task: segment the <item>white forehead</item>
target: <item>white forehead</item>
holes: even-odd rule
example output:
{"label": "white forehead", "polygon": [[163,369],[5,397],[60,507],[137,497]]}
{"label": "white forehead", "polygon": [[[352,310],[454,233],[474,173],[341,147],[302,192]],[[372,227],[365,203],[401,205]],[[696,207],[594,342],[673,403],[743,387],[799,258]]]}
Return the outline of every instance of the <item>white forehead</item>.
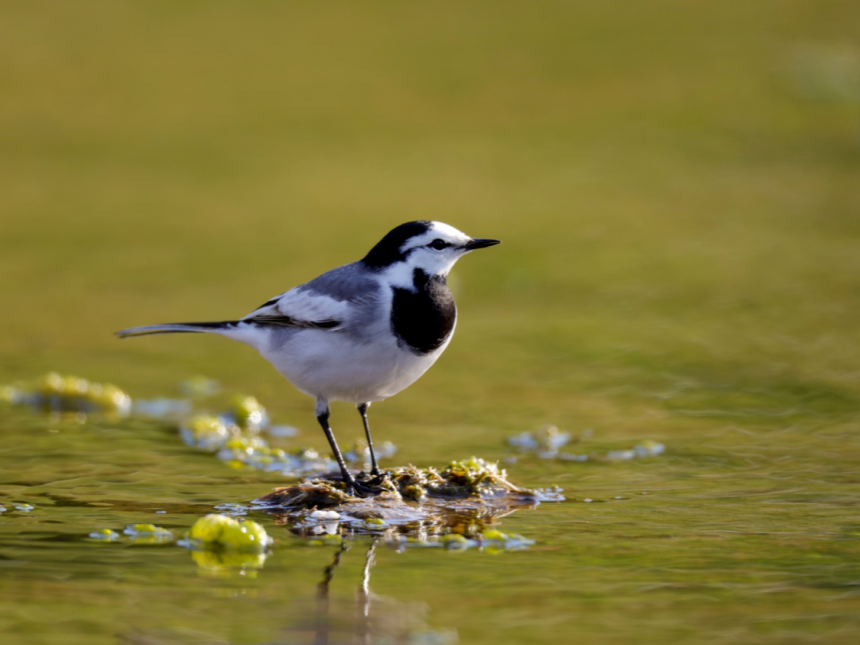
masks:
{"label": "white forehead", "polygon": [[472,240],[471,238],[457,229],[445,223],[435,221],[430,223],[430,227],[426,232],[408,239],[404,242],[399,251],[405,252],[413,248],[426,245],[436,239],[440,239],[453,244],[464,244]]}

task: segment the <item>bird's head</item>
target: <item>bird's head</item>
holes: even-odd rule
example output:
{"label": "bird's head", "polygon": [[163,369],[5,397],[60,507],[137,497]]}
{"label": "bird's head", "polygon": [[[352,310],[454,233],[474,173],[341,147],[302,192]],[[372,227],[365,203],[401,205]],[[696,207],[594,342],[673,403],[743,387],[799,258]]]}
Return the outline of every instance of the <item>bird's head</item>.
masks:
{"label": "bird's head", "polygon": [[380,271],[395,267],[406,269],[405,273],[410,276],[416,268],[431,276],[438,275],[445,276],[460,257],[473,250],[498,244],[499,240],[489,239],[474,239],[449,225],[439,222],[422,220],[405,223],[393,229],[378,243],[372,249],[362,261],[369,268]]}

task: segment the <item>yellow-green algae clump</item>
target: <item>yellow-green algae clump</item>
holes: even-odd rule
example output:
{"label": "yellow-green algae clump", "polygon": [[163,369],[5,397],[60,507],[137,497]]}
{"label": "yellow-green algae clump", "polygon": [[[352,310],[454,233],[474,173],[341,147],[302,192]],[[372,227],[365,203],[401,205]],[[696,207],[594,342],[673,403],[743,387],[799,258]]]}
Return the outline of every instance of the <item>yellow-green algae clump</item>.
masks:
{"label": "yellow-green algae clump", "polygon": [[193,559],[207,575],[223,576],[240,569],[252,576],[262,567],[265,561],[267,548],[273,541],[262,526],[251,520],[239,521],[223,514],[210,514],[197,520],[187,533],[184,545],[191,549]]}
{"label": "yellow-green algae clump", "polygon": [[142,544],[161,544],[174,541],[174,536],[170,530],[151,524],[140,524],[129,525],[124,529],[123,533],[131,538],[135,543]]}
{"label": "yellow-green algae clump", "polygon": [[239,521],[231,517],[220,514],[210,514],[197,520],[185,536],[191,548],[202,550],[224,550],[249,553],[259,553],[264,551],[272,541],[262,526],[251,520]]}
{"label": "yellow-green algae clump", "polygon": [[[254,398],[242,396],[240,401],[245,408],[242,414],[235,406],[226,416],[200,414],[189,417],[180,425],[180,433],[185,443],[200,450],[213,453],[220,459],[235,467],[248,466],[271,472],[280,472],[290,476],[298,476],[312,472],[324,471],[331,463],[312,449],[300,448],[288,451],[271,447],[260,434],[260,428],[255,424],[261,419],[265,419],[265,413],[261,406],[256,410],[248,400]],[[244,426],[238,423],[239,418],[243,419]]]}
{"label": "yellow-green algae clump", "polygon": [[261,428],[266,422],[268,417],[265,409],[254,396],[237,394],[232,399],[231,404],[231,412],[237,424],[244,428]]}
{"label": "yellow-green algae clump", "polygon": [[92,532],[87,536],[93,539],[101,540],[106,541],[113,541],[119,539],[120,535],[114,531],[108,528],[104,528]]}
{"label": "yellow-green algae clump", "polygon": [[115,385],[107,383],[103,384],[72,375],[61,375],[55,372],[51,372],[34,382],[18,386],[0,386],[0,403],[19,405],[30,405],[50,411],[67,412],[92,412],[97,411],[125,415],[131,411],[132,399],[127,393]]}

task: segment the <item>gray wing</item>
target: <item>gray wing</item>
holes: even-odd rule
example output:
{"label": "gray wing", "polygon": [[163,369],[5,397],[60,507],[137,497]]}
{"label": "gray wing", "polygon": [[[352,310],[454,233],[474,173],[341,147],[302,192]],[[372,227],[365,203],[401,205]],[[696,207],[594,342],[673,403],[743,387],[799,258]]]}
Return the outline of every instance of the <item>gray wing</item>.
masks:
{"label": "gray wing", "polygon": [[268,325],[325,329],[336,329],[355,316],[355,312],[376,301],[381,291],[378,282],[368,275],[367,270],[357,262],[331,270],[307,283],[290,290],[270,300],[253,312],[241,320]]}

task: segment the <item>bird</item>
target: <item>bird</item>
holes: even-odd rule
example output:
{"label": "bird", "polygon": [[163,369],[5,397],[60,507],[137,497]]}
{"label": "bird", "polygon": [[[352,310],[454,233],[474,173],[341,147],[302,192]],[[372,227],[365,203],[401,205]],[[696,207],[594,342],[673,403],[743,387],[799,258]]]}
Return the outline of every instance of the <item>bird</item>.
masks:
{"label": "bird", "polygon": [[271,299],[247,315],[236,320],[160,324],[134,327],[115,332],[120,338],[169,333],[200,332],[217,334],[253,347],[299,391],[315,399],[315,416],[324,432],[349,493],[367,496],[379,492],[359,481],[349,472],[329,422],[331,401],[353,402],[361,416],[371,457],[371,473],[379,482],[381,475],[374,452],[367,412],[371,404],[389,398],[412,384],[432,366],[449,345],[458,319],[456,305],[446,279],[454,264],[466,253],[499,244],[500,240],[471,237],[443,222],[421,220],[404,223],[391,230],[361,259],[326,272]]}

